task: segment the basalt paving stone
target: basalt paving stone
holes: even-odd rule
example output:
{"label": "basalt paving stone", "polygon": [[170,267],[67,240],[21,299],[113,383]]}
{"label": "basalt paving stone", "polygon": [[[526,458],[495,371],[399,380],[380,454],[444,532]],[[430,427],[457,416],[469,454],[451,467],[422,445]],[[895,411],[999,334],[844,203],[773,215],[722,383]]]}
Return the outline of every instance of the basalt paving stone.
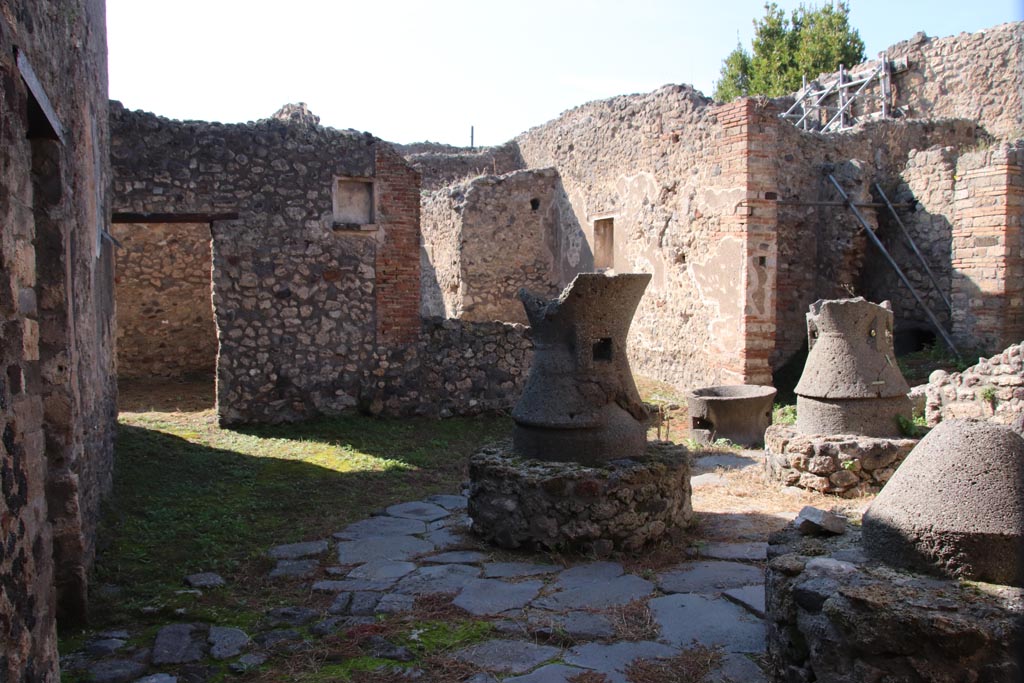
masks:
{"label": "basalt paving stone", "polygon": [[763,621],[752,616],[744,609],[722,598],[696,594],[677,594],[651,599],[650,609],[655,620],[661,628],[661,639],[678,646],[687,647],[694,641],[709,647],[722,646],[727,652],[746,653],[763,652],[765,645],[765,626]]}
{"label": "basalt paving stone", "polygon": [[555,565],[530,563],[526,562],[490,562],[483,565],[483,576],[486,578],[515,578],[538,575],[550,574],[559,571],[561,568]]}
{"label": "basalt paving stone", "polygon": [[[705,471],[714,470],[718,468],[729,469],[741,469],[761,464],[763,458],[758,451],[745,451],[744,454],[719,454],[700,457],[695,460],[694,467],[694,471]],[[746,455],[746,453],[751,453],[751,455]]]}
{"label": "basalt paving stone", "polygon": [[485,553],[478,551],[465,550],[463,551],[452,551],[426,557],[420,558],[421,562],[436,564],[477,564],[486,560],[490,557]]}
{"label": "basalt paving stone", "polygon": [[763,584],[755,585],[732,589],[725,590],[723,594],[726,598],[747,609],[757,616],[763,618],[765,615],[765,588]]}
{"label": "basalt paving stone", "polygon": [[615,626],[607,616],[602,614],[583,611],[575,611],[564,614],[541,611],[532,611],[528,617],[528,623],[531,631],[538,634],[549,635],[563,634],[578,640],[590,640],[615,637],[616,633]]}
{"label": "basalt paving stone", "polygon": [[749,542],[735,543],[713,542],[703,546],[698,550],[701,556],[713,559],[724,560],[763,561],[767,560],[767,552],[768,544],[764,542]]}
{"label": "basalt paving stone", "polygon": [[341,531],[333,534],[336,539],[351,540],[384,536],[395,536],[421,534],[427,532],[427,525],[419,520],[395,517],[385,515],[367,518],[351,524]]}
{"label": "basalt paving stone", "polygon": [[185,585],[194,588],[205,589],[221,587],[225,585],[225,580],[218,574],[210,572],[205,572],[185,576],[184,581]]}
{"label": "basalt paving stone", "polygon": [[310,608],[290,606],[272,609],[268,613],[268,623],[272,626],[301,626],[307,624],[318,616],[318,612]]}
{"label": "basalt paving stone", "polygon": [[198,661],[203,658],[203,644],[195,626],[191,624],[173,624],[162,627],[157,633],[152,654],[152,661],[154,665],[179,664]]}
{"label": "basalt paving stone", "polygon": [[393,517],[404,518],[421,521],[427,523],[446,517],[450,514],[450,511],[439,505],[423,501],[416,501],[414,502],[402,503],[390,506],[386,510],[387,514]]}
{"label": "basalt paving stone", "polygon": [[412,562],[388,560],[378,560],[365,563],[355,568],[348,573],[347,578],[355,580],[364,580],[372,582],[395,582],[416,569],[417,565]]}
{"label": "basalt paving stone", "polygon": [[411,611],[415,604],[415,596],[405,594],[387,593],[382,596],[375,609],[376,613],[383,614],[390,614]]}
{"label": "basalt paving stone", "polygon": [[613,562],[593,562],[565,569],[558,575],[557,584],[561,589],[569,589],[606,581],[624,575],[624,570],[621,564]]}
{"label": "basalt paving stone", "polygon": [[495,579],[473,579],[465,582],[464,586],[453,602],[457,606],[475,615],[485,615],[496,614],[509,610],[522,608],[536,597],[543,585],[542,581],[527,581],[512,583]]}
{"label": "basalt paving stone", "polygon": [[758,567],[729,561],[702,561],[684,564],[675,569],[657,574],[658,588],[667,593],[709,593],[725,589],[764,583],[764,570]]}
{"label": "basalt paving stone", "polygon": [[624,575],[610,579],[581,582],[575,579],[569,583],[572,587],[534,600],[532,606],[541,609],[560,611],[575,609],[603,609],[609,607],[623,605],[651,594],[655,587],[652,583],[634,575]]}
{"label": "basalt paving stone", "polygon": [[348,611],[352,616],[372,616],[381,598],[381,594],[377,592],[361,591],[353,592]]}
{"label": "basalt paving stone", "polygon": [[299,579],[312,577],[315,573],[319,565],[318,560],[279,560],[269,576],[273,579],[282,578],[288,578]]}
{"label": "basalt paving stone", "polygon": [[469,580],[478,578],[481,572],[479,568],[468,565],[455,564],[425,566],[406,576],[394,588],[392,592],[419,595],[434,593],[447,593],[458,592]]}
{"label": "basalt paving stone", "polygon": [[549,660],[558,657],[561,651],[557,647],[539,645],[525,641],[515,640],[495,639],[462,649],[454,653],[454,659],[474,664],[495,673],[522,674]]}
{"label": "basalt paving stone", "polygon": [[147,667],[144,663],[131,660],[114,659],[96,662],[89,665],[88,671],[91,676],[90,680],[96,683],[124,683],[135,680],[145,673]]}
{"label": "basalt paving stone", "polygon": [[249,643],[249,637],[243,630],[228,627],[212,626],[208,635],[208,642],[210,646],[210,657],[219,660],[227,659],[239,655],[244,647]]}
{"label": "basalt paving stone", "polygon": [[707,679],[708,683],[767,683],[768,679],[760,667],[747,656],[740,654],[726,654],[719,669],[709,674]]}
{"label": "basalt paving stone", "polygon": [[436,546],[429,541],[405,535],[374,537],[348,541],[338,542],[338,561],[342,564],[359,564],[379,560],[407,560],[419,555],[434,551]]}
{"label": "basalt paving stone", "polygon": [[346,591],[338,593],[338,594],[332,604],[328,609],[328,614],[335,615],[343,615],[348,614],[348,610],[352,599],[352,593]]}
{"label": "basalt paving stone", "polygon": [[429,542],[433,544],[437,550],[452,550],[465,547],[472,544],[463,534],[452,531],[450,528],[442,528],[428,533],[423,537]]}
{"label": "basalt paving stone", "polygon": [[571,678],[587,671],[588,670],[562,664],[550,664],[539,668],[532,672],[521,676],[517,676],[504,679],[503,683],[567,683]]}
{"label": "basalt paving stone", "polygon": [[328,542],[325,540],[320,540],[275,546],[268,551],[267,555],[273,559],[284,560],[293,560],[300,559],[322,554],[328,549]]}
{"label": "basalt paving stone", "polygon": [[394,586],[395,580],[385,581],[372,581],[360,579],[342,579],[340,580],[326,580],[315,582],[312,586],[313,592],[334,593],[348,591],[384,591]]}
{"label": "basalt paving stone", "polygon": [[691,487],[695,489],[714,486],[728,486],[728,479],[722,475],[712,472],[693,476],[691,478]]}
{"label": "basalt paving stone", "polygon": [[442,507],[449,511],[466,510],[468,503],[467,496],[440,494],[427,497],[425,501]]}
{"label": "basalt paving stone", "polygon": [[598,643],[589,643],[572,648],[563,658],[566,663],[599,672],[606,675],[611,683],[627,683],[624,671],[636,659],[649,659],[670,657],[678,653],[677,649],[664,644],[650,641],[639,641],[608,644]]}

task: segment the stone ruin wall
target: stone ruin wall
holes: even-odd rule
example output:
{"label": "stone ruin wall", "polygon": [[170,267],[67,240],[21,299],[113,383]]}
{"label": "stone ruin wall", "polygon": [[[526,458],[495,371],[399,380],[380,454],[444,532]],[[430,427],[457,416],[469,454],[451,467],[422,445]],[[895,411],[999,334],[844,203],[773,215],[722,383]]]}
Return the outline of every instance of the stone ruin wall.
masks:
{"label": "stone ruin wall", "polygon": [[987,30],[941,38],[929,38],[919,35],[890,47],[886,52],[889,60],[908,59],[909,70],[895,75],[892,83],[897,106],[904,110],[907,116],[914,119],[962,119],[975,121],[990,135],[999,140],[1015,140],[1024,138],[1024,90],[1020,87],[1024,76],[1024,21],[999,25]]}
{"label": "stone ruin wall", "polygon": [[420,173],[423,192],[433,192],[449,185],[456,184],[481,175],[501,175],[525,168],[523,161],[515,141],[510,141],[502,145],[469,149],[436,143],[415,143],[406,145],[394,144],[394,148],[407,159],[410,165]]}
{"label": "stone ruin wall", "polygon": [[[1024,90],[1020,85],[1024,76],[1024,21],[999,25],[985,30],[940,38],[931,38],[922,33],[889,47],[884,53],[894,66],[905,62],[906,69],[896,69],[890,79],[896,114],[911,120],[932,120],[959,119],[975,121],[995,141],[1012,141],[1024,138]],[[854,77],[877,67],[880,62],[876,59],[852,67],[849,73]],[[858,117],[877,110],[877,104],[869,102],[867,111],[860,100],[852,105],[851,112]],[[876,82],[864,91],[866,95],[881,95],[880,86]],[[838,72],[819,75],[818,81],[836,80]]]}
{"label": "stone ruin wall", "polygon": [[767,360],[772,336],[774,243],[769,230],[775,208],[766,199],[765,188],[747,186],[751,169],[767,161],[762,150],[768,144],[759,125],[761,113],[751,99],[717,107],[687,86],[668,86],[647,95],[625,96],[586,104],[516,138],[524,159],[530,167],[556,167],[573,210],[593,250],[595,218],[614,219],[614,272],[652,272],[653,278],[634,319],[629,342],[633,371],[682,386],[771,381]]}
{"label": "stone ruin wall", "polygon": [[[921,164],[907,163],[921,150],[947,146],[957,149],[976,144],[977,126],[967,121],[924,123],[870,122],[844,133],[825,135],[804,132],[778,118],[773,171],[777,182],[779,263],[777,279],[777,327],[773,366],[777,368],[806,344],[805,316],[810,304],[820,298],[843,298],[862,295],[872,301],[893,300],[898,329],[909,312],[917,310],[909,293],[867,237],[849,209],[842,206],[815,206],[790,203],[796,201],[841,201],[839,195],[824,174],[830,171],[854,202],[874,203],[873,183],[891,187],[904,174],[922,196],[931,196],[923,181],[931,179],[932,170],[923,170]],[[907,223],[918,244],[932,254],[940,254],[935,267],[941,274],[943,261],[948,274],[949,252],[942,256],[942,221],[931,223],[920,217]],[[883,227],[878,234],[913,282],[922,282],[926,276],[906,251],[896,247],[897,235]],[[870,226],[886,225],[887,218],[880,209],[863,207],[859,210]]]}
{"label": "stone ruin wall", "polygon": [[423,234],[426,265],[423,270],[423,313],[427,315],[475,321],[505,321],[526,324],[527,320],[516,292],[523,287],[539,295],[554,299],[578,272],[592,270],[593,262],[584,236],[569,205],[557,173],[552,169],[515,171],[504,176],[484,176],[434,192],[423,200]]}
{"label": "stone ruin wall", "polygon": [[933,426],[946,419],[982,420],[1011,425],[1024,413],[1024,343],[1016,343],[989,358],[983,358],[975,365],[959,373],[934,372],[925,388],[926,399],[925,414],[928,424]]}
{"label": "stone ruin wall", "polygon": [[[518,393],[532,344],[523,326],[458,322],[454,327],[420,319],[420,194],[416,172],[388,145],[371,136],[319,127],[312,116],[234,125],[173,121],[143,112],[129,112],[116,102],[112,107],[115,210],[128,213],[238,213],[238,219],[213,221],[213,303],[220,342],[217,370],[219,418],[226,424],[291,421],[356,409],[385,414],[465,414],[510,408]],[[374,184],[374,222],[366,231],[335,223],[333,188],[337,177],[364,179]]]}
{"label": "stone ruin wall", "polygon": [[114,223],[110,231],[122,246],[116,253],[115,284],[117,304],[117,376],[123,378],[213,376],[216,368],[217,338],[211,297],[212,277],[211,231],[209,223],[179,224],[136,224]]}
{"label": "stone ruin wall", "polygon": [[[0,680],[55,680],[59,677],[55,616],[68,626],[83,619],[101,499],[110,491],[116,411],[116,388],[113,377],[112,249],[103,235],[109,214],[108,187],[105,8],[101,0],[39,1],[14,9],[6,3],[0,11],[0,143],[4,151],[0,175],[0,217],[4,226],[0,240],[0,324],[3,328],[0,350],[0,472],[3,482],[0,503]],[[47,116],[29,105],[32,100],[49,103],[61,133],[58,140]]]}

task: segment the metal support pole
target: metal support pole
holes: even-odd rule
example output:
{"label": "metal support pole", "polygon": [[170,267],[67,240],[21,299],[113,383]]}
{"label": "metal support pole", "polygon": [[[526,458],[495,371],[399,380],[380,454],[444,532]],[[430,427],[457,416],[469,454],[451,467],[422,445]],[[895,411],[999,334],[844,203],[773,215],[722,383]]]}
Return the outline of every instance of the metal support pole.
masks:
{"label": "metal support pole", "polygon": [[875,183],[875,187],[893,217],[896,221],[903,235],[934,285],[936,291],[952,315],[952,305],[943,292],[937,278],[932,271],[923,255],[918,248],[914,240],[896,212],[895,209],[878,183]]}
{"label": "metal support pole", "polygon": [[954,355],[960,358],[961,356],[952,339],[929,308],[923,301],[913,286],[878,237],[870,227],[858,209],[853,205],[848,196],[833,176],[829,173],[827,176],[849,208],[865,230],[868,236],[910,292],[917,303],[924,311],[937,331]]}

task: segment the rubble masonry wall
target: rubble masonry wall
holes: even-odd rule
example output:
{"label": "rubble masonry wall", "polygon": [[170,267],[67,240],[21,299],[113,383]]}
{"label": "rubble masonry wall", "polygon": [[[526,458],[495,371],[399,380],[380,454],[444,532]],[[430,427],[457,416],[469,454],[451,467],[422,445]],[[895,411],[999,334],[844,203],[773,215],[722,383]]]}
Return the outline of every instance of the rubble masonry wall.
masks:
{"label": "rubble masonry wall", "polygon": [[[110,491],[116,412],[116,386],[113,379],[113,337],[112,250],[105,234],[109,211],[105,6],[101,0],[39,1],[0,15],[0,145],[4,151],[0,172],[0,326],[0,442],[0,545],[0,680],[56,680],[58,676],[56,617],[70,625],[84,616],[100,501]],[[44,102],[49,114],[35,107]]]}
{"label": "rubble masonry wall", "polygon": [[216,368],[217,340],[211,296],[212,238],[209,223],[171,223],[141,224],[114,223],[110,232],[122,245],[116,254],[115,282],[117,305],[117,373],[119,378],[213,376]]}

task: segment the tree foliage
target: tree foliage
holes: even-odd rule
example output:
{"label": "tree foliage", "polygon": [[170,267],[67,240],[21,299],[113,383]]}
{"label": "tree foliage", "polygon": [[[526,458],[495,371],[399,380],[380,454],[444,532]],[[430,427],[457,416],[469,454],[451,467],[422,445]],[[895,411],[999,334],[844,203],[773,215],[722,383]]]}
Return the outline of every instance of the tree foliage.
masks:
{"label": "tree foliage", "polygon": [[864,60],[864,45],[857,30],[849,25],[849,6],[847,2],[841,1],[819,7],[802,5],[788,14],[773,2],[765,3],[765,16],[754,21],[755,34],[752,43],[752,54],[739,45],[725,58],[715,90],[715,100],[726,101],[744,95],[780,96],[800,89],[804,75],[814,79],[819,73],[836,71],[841,63],[850,67]]}

